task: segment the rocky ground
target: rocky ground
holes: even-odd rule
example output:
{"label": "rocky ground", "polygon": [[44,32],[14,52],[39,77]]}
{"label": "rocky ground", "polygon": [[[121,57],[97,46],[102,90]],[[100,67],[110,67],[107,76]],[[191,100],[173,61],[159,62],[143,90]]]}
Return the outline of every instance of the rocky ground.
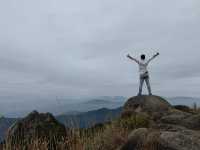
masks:
{"label": "rocky ground", "polygon": [[124,106],[124,111],[123,109],[122,117],[130,115],[142,114],[148,116],[151,122],[149,128],[139,128],[134,130],[130,133],[127,142],[119,149],[124,150],[139,150],[137,149],[153,150],[200,150],[200,113],[193,111],[185,106],[181,107],[174,107],[170,105],[167,101],[160,97],[156,96],[139,96],[141,97],[136,96],[129,99]]}
{"label": "rocky ground", "polygon": [[36,142],[40,144],[40,139],[42,142],[46,139],[48,139],[48,142],[52,144],[47,144],[46,148],[47,147],[51,149],[55,149],[53,148],[56,147],[57,141],[61,141],[65,136],[66,138],[66,131],[65,126],[60,123],[56,120],[52,114],[48,113],[38,113],[37,111],[33,111],[26,117],[18,121],[10,127],[7,133],[6,140],[7,149],[11,150],[16,149],[18,149],[18,145],[20,150],[23,146],[23,149],[29,149],[28,145],[32,142],[38,141]]}
{"label": "rocky ground", "polygon": [[[136,96],[128,99],[123,108],[121,116],[117,119],[107,123],[95,126],[92,128],[82,130],[80,129],[66,129],[64,125],[60,124],[50,113],[39,113],[35,111],[31,113],[26,117],[18,121],[11,127],[9,129],[6,140],[4,144],[4,150],[26,149],[29,150],[83,150],[200,150],[200,112],[194,109],[192,109],[186,106],[173,106],[164,99],[158,96]],[[45,149],[43,143],[45,143]],[[42,139],[41,142],[38,140]]]}

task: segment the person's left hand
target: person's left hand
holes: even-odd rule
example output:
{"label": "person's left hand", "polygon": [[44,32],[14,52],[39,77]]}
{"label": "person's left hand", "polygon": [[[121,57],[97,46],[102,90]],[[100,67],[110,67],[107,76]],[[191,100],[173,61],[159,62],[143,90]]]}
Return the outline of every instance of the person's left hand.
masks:
{"label": "person's left hand", "polygon": [[158,51],[154,56],[155,57],[159,55]]}
{"label": "person's left hand", "polygon": [[128,57],[130,58],[130,55],[128,53],[127,56]]}

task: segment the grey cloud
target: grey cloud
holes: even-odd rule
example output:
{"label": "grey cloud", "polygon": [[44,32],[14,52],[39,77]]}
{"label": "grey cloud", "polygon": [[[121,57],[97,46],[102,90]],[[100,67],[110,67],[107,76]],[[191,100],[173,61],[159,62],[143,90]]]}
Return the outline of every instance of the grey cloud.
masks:
{"label": "grey cloud", "polygon": [[[10,0],[6,1],[0,1],[0,15],[1,19],[0,30],[0,92],[0,96],[12,96],[19,100],[22,96],[30,97],[39,96],[49,98],[58,96],[79,95],[119,95],[130,96],[137,93],[138,73],[137,65],[126,59],[125,55],[129,53],[138,58],[141,53],[145,53],[150,57],[153,53],[158,51],[161,53],[160,57],[149,66],[151,71],[151,80],[156,92],[161,95],[184,95],[186,88],[182,86],[182,81],[186,84],[190,84],[193,89],[188,95],[198,95],[200,89],[195,85],[200,83],[199,75],[200,71],[198,66],[200,53],[199,51],[200,45],[198,39],[200,38],[199,29],[200,20],[198,7],[200,2],[196,0],[187,1],[187,0],[164,1],[126,0],[127,1],[113,0],[109,1],[103,0],[77,0],[73,1],[69,0],[53,1],[55,0],[34,1],[16,0]],[[176,92],[172,92],[171,84],[177,87]],[[195,79],[195,83],[190,81]]]}

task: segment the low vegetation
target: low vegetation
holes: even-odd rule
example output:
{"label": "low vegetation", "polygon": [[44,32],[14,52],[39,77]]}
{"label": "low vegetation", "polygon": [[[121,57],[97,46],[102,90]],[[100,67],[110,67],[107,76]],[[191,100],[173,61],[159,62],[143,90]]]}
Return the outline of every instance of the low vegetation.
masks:
{"label": "low vegetation", "polygon": [[117,119],[107,123],[103,124],[99,124],[91,128],[87,129],[68,129],[67,132],[66,137],[63,137],[63,139],[58,141],[55,137],[50,140],[46,138],[38,139],[34,137],[27,144],[27,141],[23,143],[21,140],[21,144],[10,143],[8,138],[6,141],[3,145],[3,150],[50,150],[85,150],[115,150],[125,143],[127,141],[128,135],[133,129],[141,127],[148,127],[148,118],[145,117],[147,116],[136,115],[134,116],[128,117],[121,119]]}

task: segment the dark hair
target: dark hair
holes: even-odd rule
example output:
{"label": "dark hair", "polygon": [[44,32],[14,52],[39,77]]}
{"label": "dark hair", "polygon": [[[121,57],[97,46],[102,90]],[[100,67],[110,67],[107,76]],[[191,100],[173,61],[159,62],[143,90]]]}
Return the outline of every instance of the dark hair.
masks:
{"label": "dark hair", "polygon": [[145,59],[145,55],[143,53],[141,56],[142,61],[143,60]]}

